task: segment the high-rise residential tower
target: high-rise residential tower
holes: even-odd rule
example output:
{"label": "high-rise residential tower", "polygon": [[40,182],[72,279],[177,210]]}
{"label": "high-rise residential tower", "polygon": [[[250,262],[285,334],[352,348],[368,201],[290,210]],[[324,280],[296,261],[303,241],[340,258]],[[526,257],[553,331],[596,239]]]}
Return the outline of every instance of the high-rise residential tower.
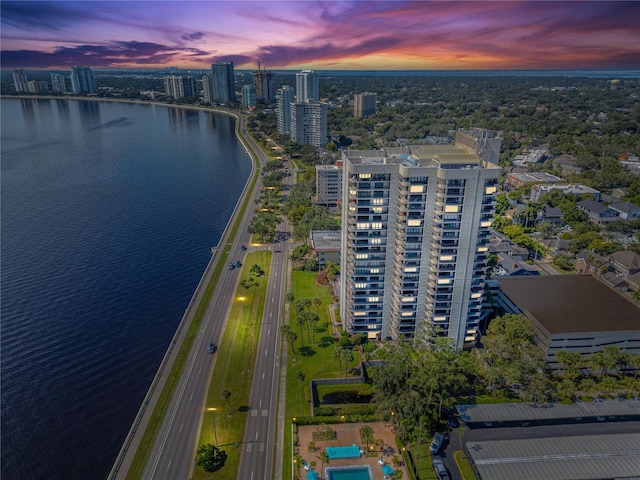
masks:
{"label": "high-rise residential tower", "polygon": [[242,104],[243,108],[249,108],[256,105],[256,87],[253,85],[243,85],[241,90],[242,96]]}
{"label": "high-rise residential tower", "polygon": [[234,67],[233,62],[217,62],[211,65],[212,70],[213,84],[213,100],[219,102],[236,102]]}
{"label": "high-rise residential tower", "polygon": [[300,103],[315,101],[319,101],[319,85],[318,76],[316,72],[312,70],[303,70],[300,72],[296,73],[296,101]]}
{"label": "high-rise residential tower", "polygon": [[293,141],[300,144],[307,144],[315,146],[319,148],[323,146],[327,143],[327,115],[328,105],[320,102],[310,102],[302,103],[300,102],[290,103],[291,113],[291,128],[290,135]]}
{"label": "high-rise residential tower", "polygon": [[65,80],[64,76],[60,74],[53,73],[52,75],[51,73],[52,89],[53,93],[59,93],[66,94],[67,92]]}
{"label": "high-rise residential tower", "polygon": [[377,95],[374,93],[363,93],[354,95],[354,116],[357,118],[362,118],[368,115],[375,114],[376,110]]}
{"label": "high-rise residential tower", "polygon": [[202,76],[203,91],[202,89],[203,102],[207,104],[213,104],[213,83],[211,74],[206,74]]}
{"label": "high-rise residential tower", "polygon": [[72,90],[74,94],[92,93],[96,93],[97,89],[92,70],[87,66],[73,66],[71,69],[71,76]]}
{"label": "high-rise residential tower", "polygon": [[189,76],[168,76],[164,78],[165,91],[167,95],[173,98],[178,99],[186,97],[190,97],[195,95],[195,83],[193,78]]}
{"label": "high-rise residential tower", "polygon": [[18,69],[13,69],[12,73],[13,73],[14,86],[17,93],[29,92],[28,83],[28,79],[25,70],[21,68],[16,68]]}
{"label": "high-rise residential tower", "polygon": [[495,149],[496,143],[490,132],[482,131],[474,134],[458,132],[454,145],[396,147],[370,151],[344,151],[342,207],[341,314],[346,330],[355,333],[365,333],[372,339],[398,339],[432,334],[434,329],[453,339],[456,349],[471,347],[477,341],[491,227],[495,205],[495,195],[501,168],[481,153],[488,143]]}
{"label": "high-rise residential tower", "polygon": [[276,111],[278,132],[281,134],[285,134],[289,135],[291,132],[291,105],[295,100],[295,92],[292,87],[285,85],[276,92]]}

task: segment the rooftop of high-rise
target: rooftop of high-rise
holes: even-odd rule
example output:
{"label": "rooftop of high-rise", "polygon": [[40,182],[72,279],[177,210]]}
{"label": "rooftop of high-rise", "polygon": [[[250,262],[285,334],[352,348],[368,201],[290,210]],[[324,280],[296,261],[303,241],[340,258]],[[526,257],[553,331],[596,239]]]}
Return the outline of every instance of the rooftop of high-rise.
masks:
{"label": "rooftop of high-rise", "polygon": [[344,155],[348,158],[351,164],[372,165],[389,165],[400,164],[406,167],[436,167],[458,169],[486,168],[487,164],[476,154],[471,152],[466,147],[455,145],[415,145],[403,147],[387,147],[377,150],[350,150],[344,151]]}

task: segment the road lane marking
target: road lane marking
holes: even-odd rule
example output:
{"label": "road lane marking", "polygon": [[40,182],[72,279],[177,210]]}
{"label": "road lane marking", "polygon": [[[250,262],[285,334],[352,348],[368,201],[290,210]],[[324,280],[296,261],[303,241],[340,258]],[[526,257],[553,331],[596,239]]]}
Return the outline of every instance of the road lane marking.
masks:
{"label": "road lane marking", "polygon": [[257,442],[258,438],[258,434],[260,433],[256,432],[256,438],[255,438]]}
{"label": "road lane marking", "polygon": [[265,378],[265,372],[263,372],[262,379],[263,381]]}
{"label": "road lane marking", "polygon": [[265,349],[265,356],[266,356],[268,352],[268,348],[266,351]]}
{"label": "road lane marking", "polygon": [[269,415],[269,410],[267,409],[263,409],[261,415],[264,417],[268,417]]}
{"label": "road lane marking", "polygon": [[172,461],[170,460],[167,467],[167,471],[170,469]]}

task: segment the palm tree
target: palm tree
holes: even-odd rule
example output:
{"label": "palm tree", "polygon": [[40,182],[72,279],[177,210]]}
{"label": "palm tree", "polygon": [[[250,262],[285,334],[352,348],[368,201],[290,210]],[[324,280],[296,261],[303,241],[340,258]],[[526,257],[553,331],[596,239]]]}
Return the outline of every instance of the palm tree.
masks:
{"label": "palm tree", "polygon": [[295,299],[295,294],[292,292],[288,292],[285,297],[285,299],[288,303],[292,303]]}
{"label": "palm tree", "polygon": [[369,452],[369,441],[373,439],[373,430],[370,426],[366,425],[360,429],[360,433],[363,440],[364,439],[366,443],[366,448],[365,452]]}
{"label": "palm tree", "polygon": [[224,389],[221,393],[221,397],[225,399],[228,405],[227,414],[229,417],[230,415],[230,404],[229,399],[231,395],[231,393],[228,389]]}
{"label": "palm tree", "polygon": [[338,361],[339,363],[340,373],[342,370],[342,364],[343,358],[341,352],[342,349],[338,346],[337,345],[332,353],[332,357],[333,359]]}
{"label": "palm tree", "polygon": [[292,352],[295,356],[296,353],[294,344],[297,338],[297,336],[296,332],[292,329],[290,325],[284,324],[286,325],[282,325],[281,330],[281,334],[287,341],[291,347],[292,348]]}
{"label": "palm tree", "polygon": [[312,300],[312,305],[316,307],[316,314],[319,315],[319,307],[321,306],[322,302],[320,298],[316,297]]}
{"label": "palm tree", "polygon": [[324,463],[329,463],[330,461],[328,454],[327,455],[326,450],[321,450],[320,454],[317,458],[321,459],[321,471],[323,471]]}

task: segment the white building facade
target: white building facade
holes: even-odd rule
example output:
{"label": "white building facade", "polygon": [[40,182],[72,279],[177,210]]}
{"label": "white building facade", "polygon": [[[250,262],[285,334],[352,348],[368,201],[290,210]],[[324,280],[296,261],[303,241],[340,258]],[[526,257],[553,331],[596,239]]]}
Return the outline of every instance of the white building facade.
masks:
{"label": "white building facade", "polygon": [[308,102],[304,103],[296,102],[290,104],[291,114],[291,129],[290,134],[293,141],[300,144],[308,144],[319,148],[323,146],[327,143],[327,113],[328,105],[320,102]]}
{"label": "white building facade", "polygon": [[295,92],[293,88],[285,85],[276,92],[276,109],[278,133],[283,134],[290,135],[291,131],[291,105],[295,99]]}
{"label": "white building facade", "polygon": [[319,82],[317,73],[313,70],[303,70],[300,72],[296,73],[296,101],[300,103],[318,101],[319,99]]}
{"label": "white building facade", "polygon": [[479,153],[478,140],[471,135],[459,133],[455,145],[419,146],[399,147],[373,151],[344,151],[342,217],[341,273],[341,314],[346,329],[353,333],[366,333],[369,339],[399,339],[430,334],[435,330],[453,339],[456,349],[468,348],[476,344],[482,311],[482,301],[491,227],[495,208],[495,196],[501,171],[498,165],[485,160]]}

